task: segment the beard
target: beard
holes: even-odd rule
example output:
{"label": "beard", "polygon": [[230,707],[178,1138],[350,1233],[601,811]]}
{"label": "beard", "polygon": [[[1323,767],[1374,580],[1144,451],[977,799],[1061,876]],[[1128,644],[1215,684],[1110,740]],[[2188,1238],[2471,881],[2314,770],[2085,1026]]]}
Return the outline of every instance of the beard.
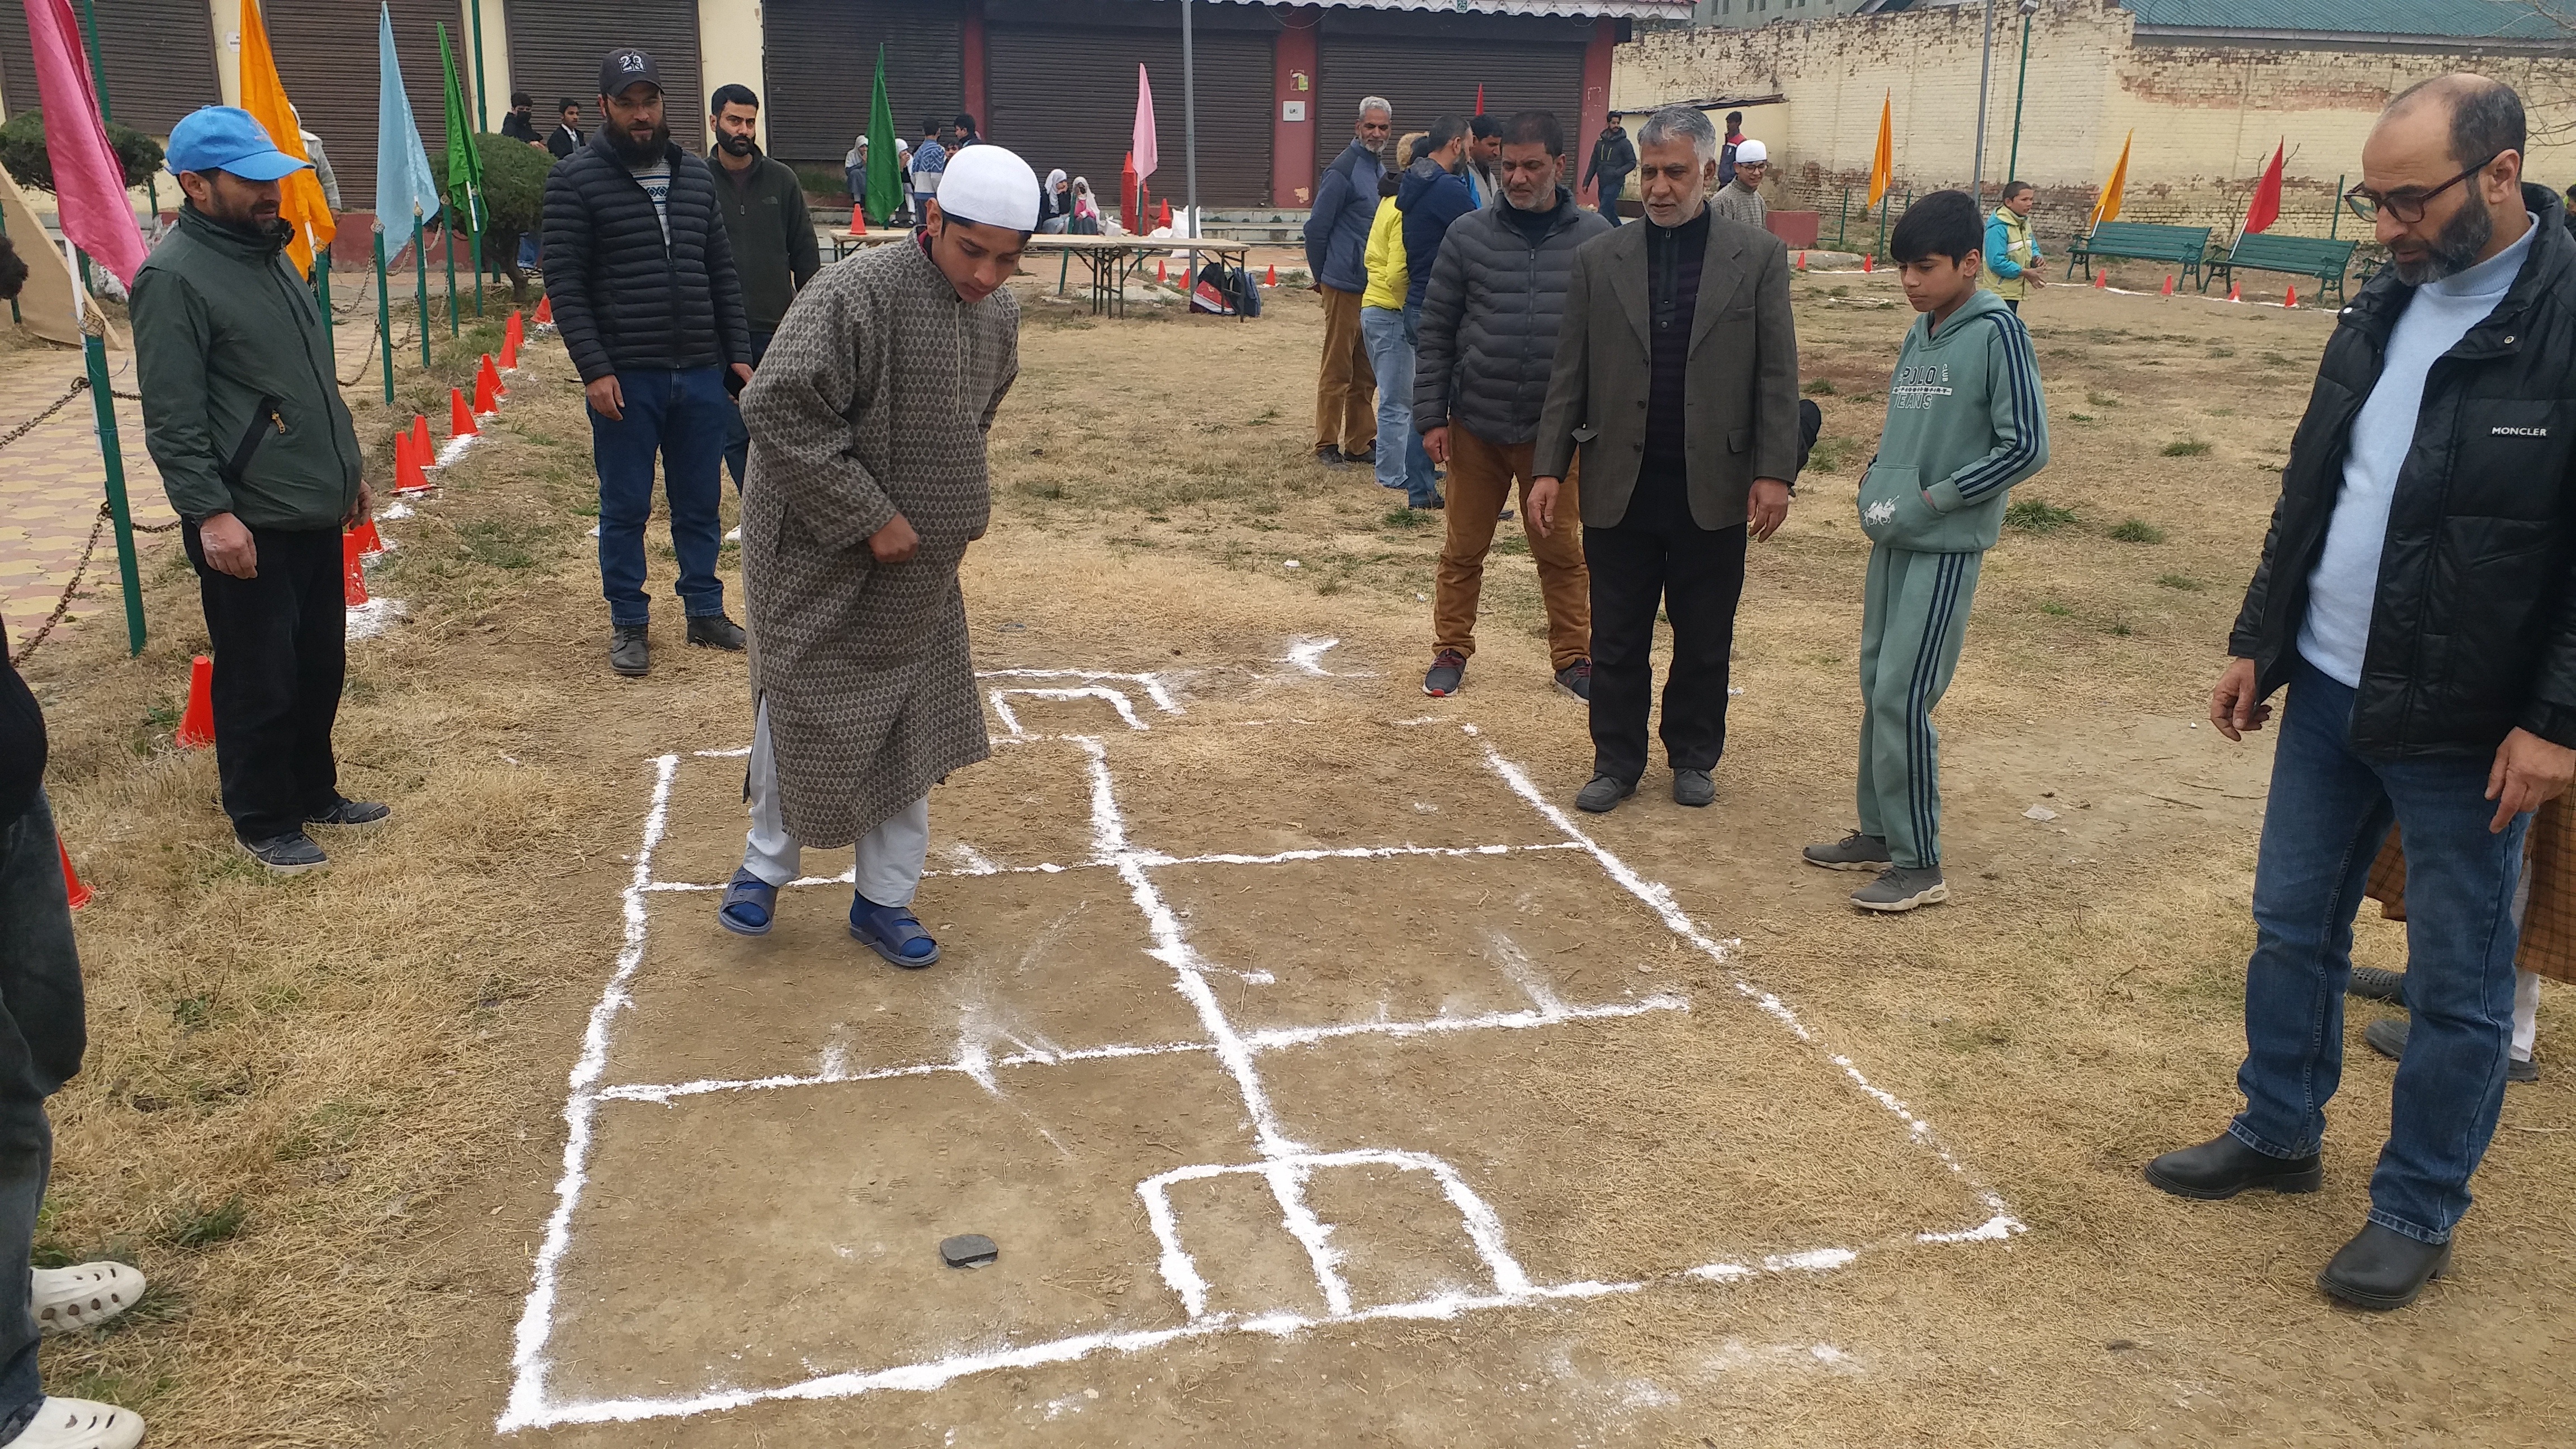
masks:
{"label": "beard", "polygon": [[2493,220],[2489,211],[2473,197],[2443,227],[2428,245],[2428,254],[2415,261],[2396,260],[2392,263],[2402,282],[2414,287],[2452,276],[2474,265],[2493,235]]}
{"label": "beard", "polygon": [[756,137],[748,135],[739,136],[725,135],[719,137],[718,144],[726,154],[736,157],[744,157],[752,154],[756,146]]}
{"label": "beard", "polygon": [[648,166],[664,158],[670,142],[669,126],[665,122],[657,125],[648,137],[641,141],[636,140],[628,129],[613,126],[606,129],[607,139],[612,150],[628,167]]}

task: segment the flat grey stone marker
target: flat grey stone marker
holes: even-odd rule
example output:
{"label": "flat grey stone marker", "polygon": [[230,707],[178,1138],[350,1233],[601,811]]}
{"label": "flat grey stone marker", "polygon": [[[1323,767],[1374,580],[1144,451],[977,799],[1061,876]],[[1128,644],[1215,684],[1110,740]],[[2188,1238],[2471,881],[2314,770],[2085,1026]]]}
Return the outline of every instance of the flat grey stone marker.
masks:
{"label": "flat grey stone marker", "polygon": [[991,1238],[978,1234],[965,1234],[944,1239],[940,1246],[941,1256],[948,1267],[965,1268],[979,1267],[997,1261],[999,1249]]}

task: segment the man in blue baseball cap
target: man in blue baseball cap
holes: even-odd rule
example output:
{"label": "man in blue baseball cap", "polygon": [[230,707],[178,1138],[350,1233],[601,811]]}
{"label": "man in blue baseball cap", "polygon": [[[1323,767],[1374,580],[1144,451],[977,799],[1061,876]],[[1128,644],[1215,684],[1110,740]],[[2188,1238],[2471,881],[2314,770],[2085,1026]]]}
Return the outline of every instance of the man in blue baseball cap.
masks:
{"label": "man in blue baseball cap", "polygon": [[222,801],[242,847],[270,870],[291,874],[327,863],[306,827],[370,825],[388,817],[388,806],[349,800],[339,791],[331,735],[343,684],[345,627],[341,532],[372,511],[360,450],[313,294],[284,251],[291,228],[280,219],[280,179],[308,164],[279,151],[253,116],[237,108],[208,106],[181,120],[165,153],[186,197],[176,231],[154,248],[137,277],[130,301],[147,441],[199,576],[214,661],[212,700]]}

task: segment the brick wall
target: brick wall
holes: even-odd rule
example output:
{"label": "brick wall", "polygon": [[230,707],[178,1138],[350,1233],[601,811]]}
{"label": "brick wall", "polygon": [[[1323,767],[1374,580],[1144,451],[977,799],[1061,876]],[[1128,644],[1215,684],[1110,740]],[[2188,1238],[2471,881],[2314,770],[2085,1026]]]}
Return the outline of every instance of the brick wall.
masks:
{"label": "brick wall", "polygon": [[[2282,233],[2327,235],[2337,187],[2358,180],[2360,145],[2385,100],[2416,79],[2473,67],[2516,86],[2531,110],[2534,136],[2527,175],[2559,188],[2576,181],[2576,59],[2508,54],[2275,50],[2138,44],[2131,13],[2105,0],[2047,0],[2032,20],[2016,173],[2041,189],[2040,232],[2058,238],[2081,228],[2133,128],[2135,136],[2122,219],[2209,225],[2231,234],[2276,143],[2286,143]],[[1780,92],[1783,102],[1746,107],[1746,134],[1763,139],[1774,157],[1771,204],[1820,210],[1830,238],[1848,186],[1855,218],[1865,194],[1882,102],[1892,104],[1897,194],[1966,185],[1972,171],[1982,28],[1980,7],[1961,6],[1742,30],[1706,29],[1647,33],[1617,51],[1612,107],[1633,114],[1673,100]],[[2010,7],[1999,4],[1984,168],[1990,196],[2004,177],[2012,147],[2020,34]],[[2357,224],[2346,215],[2336,226],[2347,237]]]}

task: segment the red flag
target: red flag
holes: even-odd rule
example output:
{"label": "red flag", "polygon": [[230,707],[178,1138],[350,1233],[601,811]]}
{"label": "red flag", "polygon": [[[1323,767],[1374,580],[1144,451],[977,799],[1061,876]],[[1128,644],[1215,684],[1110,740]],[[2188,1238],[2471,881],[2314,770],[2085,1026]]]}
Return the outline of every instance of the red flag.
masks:
{"label": "red flag", "polygon": [[105,132],[78,23],[69,0],[25,0],[30,45],[55,181],[61,228],[67,237],[129,287],[147,255],[118,162]]}
{"label": "red flag", "polygon": [[1474,114],[1481,115],[1485,113],[1486,107],[1484,85],[1479,83],[1475,109]]}
{"label": "red flag", "polygon": [[2264,231],[2279,218],[2282,197],[2284,156],[2282,146],[2276,144],[2276,151],[2258,184],[2251,199],[2242,230],[2244,234],[2256,234]]}

